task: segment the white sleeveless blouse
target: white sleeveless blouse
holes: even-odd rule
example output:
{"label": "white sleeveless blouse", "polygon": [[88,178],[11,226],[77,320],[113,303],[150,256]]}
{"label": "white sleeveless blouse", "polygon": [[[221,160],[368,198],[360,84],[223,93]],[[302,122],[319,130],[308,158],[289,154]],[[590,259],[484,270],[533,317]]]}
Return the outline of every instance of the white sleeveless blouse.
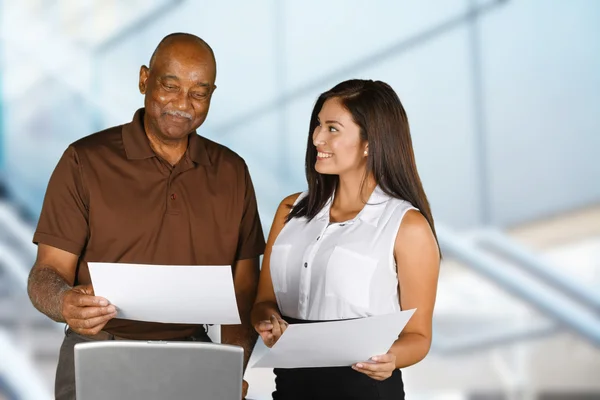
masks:
{"label": "white sleeveless blouse", "polygon": [[[271,277],[279,308],[282,314],[289,317],[306,320],[333,320],[355,318],[392,313],[400,310],[397,270],[394,255],[394,243],[403,217],[408,210],[415,209],[410,203],[388,196],[377,186],[365,206],[357,216],[349,221],[329,224],[329,212],[333,197],[329,200],[317,216],[308,223],[306,218],[294,218],[284,226],[273,245],[270,263]],[[308,193],[304,192],[298,197],[297,202]]]}

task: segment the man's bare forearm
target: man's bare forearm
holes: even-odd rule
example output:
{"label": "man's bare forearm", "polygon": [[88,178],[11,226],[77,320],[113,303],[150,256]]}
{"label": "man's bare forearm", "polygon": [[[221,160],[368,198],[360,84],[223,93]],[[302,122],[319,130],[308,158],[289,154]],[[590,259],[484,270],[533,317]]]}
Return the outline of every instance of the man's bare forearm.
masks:
{"label": "man's bare forearm", "polygon": [[244,361],[243,368],[245,370],[257,339],[258,335],[251,322],[250,318],[250,314],[255,295],[255,290],[250,289],[245,291],[239,291],[236,293],[238,309],[240,314],[241,324],[237,325],[225,325],[221,327],[222,339],[222,343],[227,344],[237,345],[244,348]]}
{"label": "man's bare forearm", "polygon": [[243,368],[245,370],[258,336],[258,335],[252,326],[248,323],[244,323],[240,325],[229,325],[221,327],[222,343],[241,346],[244,350],[244,361]]}
{"label": "man's bare forearm", "polygon": [[56,271],[49,266],[41,264],[35,264],[29,275],[28,284],[28,294],[31,301],[35,308],[56,322],[65,322],[61,312],[62,306],[62,298],[64,293],[72,288]]}
{"label": "man's bare forearm", "polygon": [[255,290],[250,290],[243,292],[241,291],[236,294],[238,307],[240,314],[241,324],[237,325],[225,325],[221,327],[222,339],[222,343],[236,345],[243,347],[244,351],[244,361],[243,368],[245,370],[257,339],[258,335],[251,322],[250,318],[250,314],[255,295]]}
{"label": "man's bare forearm", "polygon": [[256,258],[241,260],[237,261],[233,269],[235,294],[241,322],[239,325],[230,325],[222,326],[222,343],[236,345],[243,347],[244,351],[244,361],[243,368],[245,370],[258,336],[250,320],[250,315],[257,291],[259,274],[259,260],[257,256]]}

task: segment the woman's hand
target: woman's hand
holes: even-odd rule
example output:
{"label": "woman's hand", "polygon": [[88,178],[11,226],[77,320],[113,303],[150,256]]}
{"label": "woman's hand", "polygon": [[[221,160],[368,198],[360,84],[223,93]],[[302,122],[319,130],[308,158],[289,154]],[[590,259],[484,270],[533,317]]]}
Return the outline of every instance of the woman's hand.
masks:
{"label": "woman's hand", "polygon": [[393,353],[389,352],[386,354],[372,357],[369,361],[365,362],[357,363],[351,366],[353,369],[362,373],[378,381],[382,381],[390,377],[396,368],[396,357]]}
{"label": "woman's hand", "polygon": [[278,316],[272,314],[270,320],[266,320],[260,321],[255,325],[255,330],[258,332],[266,346],[270,348],[276,343],[288,327],[288,323]]}

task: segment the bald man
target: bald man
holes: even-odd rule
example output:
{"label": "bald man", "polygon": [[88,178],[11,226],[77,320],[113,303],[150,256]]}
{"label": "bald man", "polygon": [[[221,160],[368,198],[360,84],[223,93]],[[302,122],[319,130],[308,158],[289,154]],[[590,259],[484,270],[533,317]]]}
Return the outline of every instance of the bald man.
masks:
{"label": "bald man", "polygon": [[[66,323],[65,338],[60,352],[55,385],[55,399],[75,399],[73,346],[78,343],[99,340],[180,340],[210,341],[203,325],[153,323],[118,319],[116,309],[108,300],[94,295],[87,262],[103,262],[171,265],[231,265],[242,325],[222,326],[221,342],[242,346],[245,350],[245,366],[256,338],[249,315],[256,293],[259,272],[258,261],[265,244],[258,213],[253,185],[244,160],[227,148],[196,134],[208,114],[211,97],[216,88],[216,63],[212,49],[201,39],[191,34],[177,33],[164,38],[153,53],[149,65],[140,67],[139,90],[144,96],[144,107],[136,111],[131,122],[90,135],[71,144],[61,157],[50,179],[33,241],[38,245],[37,259],[29,276],[28,292],[34,307],[55,321]],[[243,391],[244,396],[248,385],[244,382]]]}

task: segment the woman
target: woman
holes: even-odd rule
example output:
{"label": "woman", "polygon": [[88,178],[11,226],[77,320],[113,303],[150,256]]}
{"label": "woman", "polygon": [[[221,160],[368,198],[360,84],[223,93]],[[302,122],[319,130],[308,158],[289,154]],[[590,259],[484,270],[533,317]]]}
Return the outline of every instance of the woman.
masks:
{"label": "woman", "polygon": [[397,95],[389,85],[380,81],[350,80],[339,84],[319,97],[312,112],[306,156],[307,192],[292,195],[284,199],[277,210],[269,236],[262,267],[257,298],[252,311],[252,323],[267,346],[272,347],[289,324],[357,318],[396,312],[403,309],[417,310],[388,352],[348,367],[276,369],[276,388],[273,399],[404,399],[404,391],[400,368],[415,364],[427,355],[431,342],[432,320],[439,270],[440,254],[430,209],[416,168],[406,113]]}

